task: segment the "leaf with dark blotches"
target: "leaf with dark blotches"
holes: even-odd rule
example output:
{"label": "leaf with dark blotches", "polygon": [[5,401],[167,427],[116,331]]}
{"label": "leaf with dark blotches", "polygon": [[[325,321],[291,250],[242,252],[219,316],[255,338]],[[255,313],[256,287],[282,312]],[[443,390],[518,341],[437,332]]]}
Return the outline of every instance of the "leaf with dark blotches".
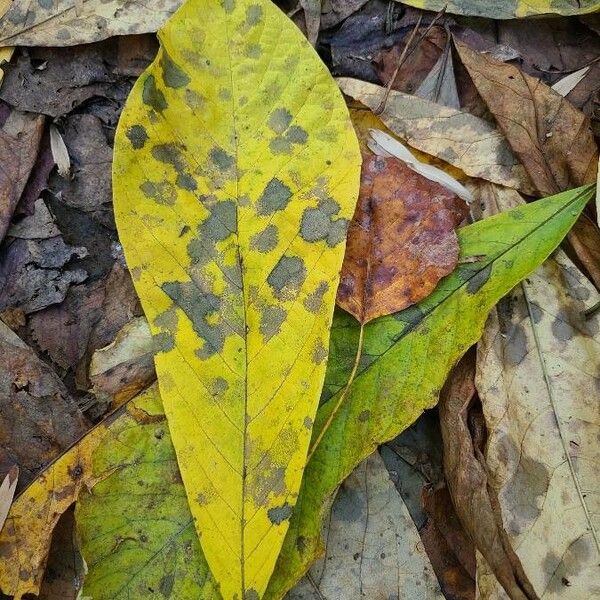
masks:
{"label": "leaf with dark blotches", "polygon": [[358,194],[361,157],[345,103],[326,67],[293,24],[269,0],[190,0],[160,32],[161,48],[156,59],[134,87],[123,112],[116,135],[113,173],[115,218],[128,265],[157,345],[156,370],[173,442],[204,552],[225,599],[263,595],[281,546],[297,496],[326,366],[328,340],[347,229]]}
{"label": "leaf with dark blotches", "polygon": [[348,232],[347,245],[336,303],[363,324],[377,317],[399,311],[421,300],[431,293],[440,279],[451,272],[456,266],[459,250],[455,227],[469,214],[466,204],[445,188],[414,172],[398,159],[370,156],[363,161],[361,187],[358,204]]}

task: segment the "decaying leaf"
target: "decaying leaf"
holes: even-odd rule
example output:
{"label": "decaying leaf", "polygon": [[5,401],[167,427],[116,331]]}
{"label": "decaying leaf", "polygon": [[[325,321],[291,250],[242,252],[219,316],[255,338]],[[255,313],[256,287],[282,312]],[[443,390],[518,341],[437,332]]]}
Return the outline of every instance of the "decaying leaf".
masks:
{"label": "decaying leaf", "polygon": [[317,39],[319,32],[321,20],[321,6],[322,0],[298,0],[304,12],[307,36],[308,41],[314,46],[316,45]]}
{"label": "decaying leaf", "polygon": [[432,567],[420,541],[419,534],[405,505],[390,479],[381,457],[375,452],[358,466],[341,486],[333,505],[325,536],[327,540],[324,557],[316,562],[300,583],[285,596],[286,600],[328,600],[370,598],[410,598],[414,600],[442,600],[442,595]]}
{"label": "decaying leaf", "polygon": [[107,346],[96,350],[92,356],[89,368],[89,379],[92,384],[92,392],[97,396],[108,396],[113,406],[119,406],[145,388],[156,378],[153,359],[154,353],[154,345],[148,324],[144,317],[139,317],[130,321],[121,328],[113,341]]}
{"label": "decaying leaf", "polygon": [[595,181],[598,161],[598,152],[592,133],[589,119],[575,108],[560,95],[537,79],[524,73],[515,65],[498,61],[455,40],[456,48],[476,87],[514,151],[525,167],[539,195],[546,195]]}
{"label": "decaying leaf", "polygon": [[[326,519],[338,486],[360,461],[370,454],[377,445],[394,437],[415,419],[422,410],[433,405],[451,366],[481,334],[486,315],[499,299],[546,258],[559,242],[593,194],[593,188],[588,186],[501,214],[458,230],[461,257],[457,269],[440,283],[434,292],[419,304],[398,313],[375,320],[364,327],[364,350],[357,373],[344,401],[324,433],[321,428],[328,423],[353,366],[361,326],[349,315],[338,312],[334,321],[323,401],[313,427],[313,440],[323,435],[305,470],[301,492],[279,560],[266,597],[277,598],[299,578],[322,549],[321,528]],[[410,368],[417,363],[421,369]]]}
{"label": "decaying leaf", "polygon": [[593,13],[600,9],[600,3],[596,0],[579,0],[576,4],[566,0],[535,0],[531,1],[517,0],[501,0],[490,2],[480,0],[476,2],[467,2],[463,0],[453,0],[449,1],[443,0],[402,0],[403,4],[430,11],[438,12],[444,8],[447,13],[495,19],[504,19],[521,18],[531,16],[556,14],[566,16]]}
{"label": "decaying leaf", "polygon": [[585,272],[594,283],[597,289],[600,290],[600,230],[597,224],[584,213],[574,225],[568,237],[569,242]]}
{"label": "decaying leaf", "polygon": [[17,466],[13,466],[8,472],[0,485],[0,532],[2,531],[4,524],[12,503],[18,480],[19,469]]}
{"label": "decaying leaf", "polygon": [[363,162],[361,188],[357,208],[350,226],[336,303],[363,324],[377,317],[397,312],[427,297],[441,279],[455,268],[459,252],[455,228],[466,217],[466,206],[452,193],[445,188],[422,177],[395,158],[369,156]]}
{"label": "decaying leaf", "polygon": [[[469,176],[481,178],[517,189],[525,193],[532,193],[534,189],[524,168],[513,154],[504,136],[488,122],[463,111],[441,106],[420,98],[392,90],[380,118],[390,130],[407,142],[410,146],[437,157],[460,169]],[[386,90],[377,85],[353,79],[339,78],[338,82],[343,92],[374,110],[379,106]]]}
{"label": "decaying leaf", "polygon": [[262,596],[272,571],[295,504],[325,369],[329,331],[348,224],[358,195],[360,154],[345,104],[328,71],[294,25],[269,0],[227,2],[191,0],[160,33],[161,49],[155,62],[137,82],[122,115],[116,137],[113,170],[115,215],[129,268],[160,351],[155,358],[161,392],[182,476],[207,560],[225,598]]}
{"label": "decaying leaf", "polygon": [[181,4],[181,0],[160,0],[147,4],[136,2],[132,0],[56,0],[52,2],[39,2],[35,0],[20,0],[12,3],[8,11],[0,20],[0,46],[69,46],[97,41],[113,36],[156,31]]}
{"label": "decaying leaf", "polygon": [[70,396],[61,380],[46,364],[39,360],[33,351],[14,333],[4,323],[0,321],[0,352],[3,358],[0,364],[0,472],[5,473],[15,464],[20,467],[19,490],[30,483],[40,471],[87,431],[88,424],[80,412],[74,399]]}
{"label": "decaying leaf", "polygon": [[44,120],[43,116],[12,110],[0,130],[0,162],[2,166],[0,173],[0,189],[2,200],[0,207],[0,241],[2,241],[9,226],[12,216],[36,159],[43,130]]}
{"label": "decaying leaf", "polygon": [[476,394],[474,379],[475,373],[475,353],[470,353],[460,361],[443,388],[439,404],[440,422],[444,444],[444,469],[456,511],[464,527],[479,550],[493,567],[494,575],[508,593],[511,600],[536,600],[533,590],[512,550],[504,532],[496,520],[494,514],[494,497],[490,495],[485,465],[482,456],[485,429],[480,412],[470,413]]}
{"label": "decaying leaf", "polygon": [[[597,412],[598,374],[600,370],[600,318],[598,314],[585,316],[585,311],[600,302],[600,294],[563,253],[559,252],[511,292],[491,314],[478,349],[477,386],[482,404],[488,438],[485,456],[488,485],[497,500],[496,515],[538,598],[580,599],[597,595],[600,551],[597,466],[600,461],[596,434],[600,424]],[[481,568],[484,585],[480,584],[480,595],[483,600],[502,597],[498,585],[484,575],[491,568],[486,565]],[[491,210],[508,208],[505,202]]]}

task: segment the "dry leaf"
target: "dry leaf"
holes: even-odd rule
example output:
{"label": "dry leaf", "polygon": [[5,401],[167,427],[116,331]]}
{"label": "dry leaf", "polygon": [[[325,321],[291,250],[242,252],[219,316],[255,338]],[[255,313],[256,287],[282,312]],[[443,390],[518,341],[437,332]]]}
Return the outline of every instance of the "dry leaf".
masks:
{"label": "dry leaf", "polygon": [[[503,299],[490,317],[478,349],[476,385],[481,399],[487,432],[485,460],[489,487],[497,502],[495,514],[538,597],[546,599],[578,600],[597,596],[600,553],[598,506],[599,484],[597,470],[600,459],[597,438],[600,421],[597,410],[598,378],[600,371],[600,314],[585,316],[585,311],[600,301],[600,295],[563,252],[558,252]],[[490,566],[481,564],[480,595],[483,600],[489,600],[504,597],[498,585],[489,576]],[[486,214],[509,208],[517,202],[498,195]]]}
{"label": "dry leaf", "polygon": [[394,158],[368,157],[363,162],[360,197],[350,227],[336,303],[363,324],[377,317],[399,311],[428,296],[441,278],[451,272],[457,264],[459,251],[455,228],[465,216],[457,207],[457,197],[445,188],[422,177]]}
{"label": "dry leaf", "polygon": [[379,453],[375,452],[358,466],[342,485],[334,502],[325,535],[327,541],[324,556],[316,562],[297,586],[285,596],[285,600],[351,600],[385,598],[409,598],[413,600],[443,600],[439,585],[408,510],[390,479]]}
{"label": "dry leaf", "polygon": [[[593,137],[589,119],[558,94],[537,79],[522,72],[515,65],[494,60],[489,56],[478,52],[455,39],[456,48],[478,91],[492,113],[515,153],[525,167],[539,195],[551,194],[595,181],[598,161],[598,152]],[[505,186],[507,182],[495,181]]]}
{"label": "dry leaf", "polygon": [[441,55],[427,76],[421,83],[415,92],[416,95],[427,100],[453,108],[460,109],[460,104],[454,72],[450,38],[449,37]]}
{"label": "dry leaf", "polygon": [[[513,154],[504,136],[488,122],[463,111],[441,106],[423,99],[392,90],[380,118],[391,131],[407,142],[410,146],[441,159],[460,169],[469,176],[483,179],[518,189],[526,193],[532,193],[534,189],[524,168]],[[339,78],[338,82],[343,92],[374,110],[378,108],[385,93],[385,89],[377,85],[349,78]]]}
{"label": "dry leaf", "polygon": [[0,242],[4,238],[14,211],[24,189],[37,156],[45,119],[42,116],[13,110],[10,114],[0,130],[0,162],[2,166],[0,173],[0,190],[2,201],[0,208]]}
{"label": "dry leaf", "polygon": [[580,83],[590,70],[590,66],[587,66],[566,76],[551,86],[551,88],[562,96],[565,97]]}
{"label": "dry leaf", "polygon": [[12,466],[0,485],[0,532],[2,531],[5,521],[10,509],[16,489],[18,480],[19,470],[18,466]]}
{"label": "dry leaf", "polygon": [[51,124],[49,129],[50,135],[50,143],[52,155],[60,176],[64,178],[69,178],[71,165],[68,151],[64,141],[60,133],[55,125]]}

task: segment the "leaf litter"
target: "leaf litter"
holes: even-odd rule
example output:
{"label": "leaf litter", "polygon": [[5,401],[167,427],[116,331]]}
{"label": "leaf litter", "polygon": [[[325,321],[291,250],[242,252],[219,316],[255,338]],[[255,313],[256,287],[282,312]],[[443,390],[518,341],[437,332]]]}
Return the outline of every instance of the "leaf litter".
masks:
{"label": "leaf litter", "polygon": [[[283,550],[264,598],[280,598],[325,551],[290,597],[338,598],[383,593],[393,596],[414,588],[414,596],[474,599],[476,591],[483,598],[576,596],[591,581],[585,566],[594,553],[577,551],[554,560],[568,540],[552,514],[542,511],[534,525],[546,531],[543,543],[515,525],[535,517],[522,507],[540,505],[538,471],[513,464],[504,444],[528,418],[517,387],[523,379],[536,399],[544,386],[532,374],[533,351],[513,366],[508,347],[527,323],[520,310],[507,313],[505,306],[519,306],[519,290],[558,300],[574,335],[560,338],[559,324],[534,322],[539,347],[558,339],[562,359],[586,372],[582,340],[594,335],[596,291],[585,278],[600,282],[596,213],[588,207],[569,234],[568,257],[558,253],[496,306],[502,286],[478,308],[466,309],[467,296],[454,292],[463,317],[455,347],[442,350],[454,319],[447,299],[437,306],[435,299],[459,273],[484,273],[489,255],[455,227],[479,215],[483,202],[520,202],[518,193],[537,197],[595,180],[597,118],[594,109],[600,43],[590,20],[520,19],[522,8],[496,6],[496,15],[509,21],[465,20],[454,3],[441,16],[377,0],[342,3],[309,1],[294,17],[334,74],[364,80],[342,84],[358,102],[346,98],[365,163],[393,163],[374,178],[382,193],[393,190],[395,181],[405,182],[400,198],[410,200],[413,188],[433,189],[414,169],[473,201],[468,208],[454,195],[452,227],[439,237],[419,223],[412,232],[426,240],[409,261],[394,250],[390,266],[416,278],[417,304],[400,309],[392,306],[363,326],[339,307],[328,335],[330,356],[304,477]],[[28,49],[17,48],[0,91],[4,100],[0,120],[22,110],[42,123],[7,213],[5,239],[0,249],[4,304],[0,317],[13,331],[9,353],[26,349],[33,379],[45,376],[72,412],[57,414],[57,423],[80,422],[73,451],[88,459],[94,474],[53,507],[53,516],[37,533],[3,540],[2,551],[32,557],[29,565],[12,559],[0,579],[1,591],[18,595],[33,592],[48,600],[89,595],[100,597],[223,598],[207,565],[192,520],[160,400],[155,388],[135,397],[156,378],[151,356],[164,347],[164,336],[152,341],[127,272],[112,214],[111,167],[116,124],[128,91],[157,51],[153,36],[126,36],[90,43],[124,31],[122,22],[101,22],[92,2],[81,16],[67,3],[32,11],[30,20],[50,9],[73,37],[56,42],[56,33],[30,21]],[[477,394],[468,411],[467,430],[454,425],[449,454],[457,448],[456,431],[468,432],[476,463],[466,456],[456,464],[465,483],[458,491],[451,475],[417,457],[409,447],[390,442],[380,450],[389,459],[389,449],[407,469],[387,464],[397,495],[373,449],[411,423],[424,407],[433,406],[451,365],[481,333],[486,312],[493,309],[477,353]],[[531,102],[546,121],[522,121],[538,145],[530,152],[507,126],[498,93],[487,94],[484,82],[471,80],[474,64],[499,58],[532,89]],[[61,441],[49,455],[41,454],[30,486],[15,502],[35,502],[45,512],[54,488],[34,485],[51,476],[56,491],[72,477],[58,465],[69,442]],[[424,256],[452,232],[461,254],[431,293],[419,281]],[[54,172],[48,122],[36,114],[50,115],[67,148],[72,170],[67,179]],[[483,467],[491,510],[464,512],[464,500],[477,491],[468,476]],[[531,236],[531,269],[544,257],[535,244],[556,245],[573,215],[558,212],[552,217],[554,242]],[[577,478],[594,483],[583,469],[586,442],[572,434],[566,447]],[[402,525],[401,546],[371,544],[371,531],[393,532]],[[548,463],[557,445],[551,425],[540,419],[527,440],[542,432],[554,440],[543,448]],[[554,392],[575,389],[582,374],[564,367]],[[402,586],[397,588],[394,564],[417,546]],[[17,460],[6,459],[5,472],[16,462],[28,464],[27,430],[18,440]],[[537,155],[558,184],[550,190],[529,158]],[[439,352],[420,355],[420,337],[411,333],[414,326]],[[166,3],[148,21],[142,13],[136,32],[163,18]],[[384,512],[363,511],[364,497],[383,502]],[[375,116],[391,77],[398,70],[381,117]],[[508,429],[494,418],[502,409],[516,416]],[[503,540],[500,555],[489,551],[485,535]],[[482,290],[501,280],[496,260]],[[478,555],[476,564],[462,527],[474,534]],[[383,212],[384,246],[395,241]],[[370,139],[369,129],[381,130],[384,150]],[[94,431],[109,432],[102,447],[94,447]],[[584,134],[574,138],[565,123],[580,123]],[[478,381],[505,382],[506,395]],[[20,392],[18,403],[36,393],[29,382]],[[427,450],[439,443],[439,435],[416,443]],[[544,492],[551,499],[566,479],[562,477]],[[321,528],[329,526],[327,550],[320,546]],[[75,557],[82,551],[89,570],[85,576]],[[429,361],[439,372],[412,373]],[[257,59],[247,55],[241,62],[250,72]],[[146,565],[131,579],[131,561]],[[568,99],[560,101],[550,86],[557,84]],[[83,42],[87,45],[53,49],[42,47]],[[544,362],[559,369],[550,348]],[[570,197],[581,205],[592,191]],[[526,111],[516,103],[511,110],[524,119]],[[407,382],[402,390],[395,381],[399,372]],[[571,530],[585,532],[585,517]],[[19,546],[37,540],[33,553]],[[386,171],[402,173],[385,183]],[[74,527],[83,547],[72,544]],[[583,406],[573,397],[571,414]],[[503,268],[519,270],[511,258]],[[377,521],[387,514],[392,528]],[[101,424],[85,436],[92,420]],[[585,513],[586,499],[573,514]],[[77,498],[76,514],[66,508]],[[553,135],[537,139],[538,129]],[[590,169],[579,166],[590,155]],[[131,495],[143,479],[148,485]],[[58,432],[45,430],[50,441]]]}

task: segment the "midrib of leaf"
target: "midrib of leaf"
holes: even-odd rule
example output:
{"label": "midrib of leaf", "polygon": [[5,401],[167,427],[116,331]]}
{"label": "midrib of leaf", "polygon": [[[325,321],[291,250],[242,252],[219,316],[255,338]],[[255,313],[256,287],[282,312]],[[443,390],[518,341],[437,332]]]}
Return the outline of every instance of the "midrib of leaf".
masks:
{"label": "midrib of leaf", "polygon": [[[378,362],[404,338],[422,324],[439,306],[445,302],[454,294],[469,284],[470,281],[508,253],[512,251],[529,238],[534,235],[562,212],[567,210],[584,196],[590,193],[592,186],[586,186],[570,201],[544,220],[539,222],[535,228],[530,230],[513,244],[508,246],[498,254],[486,260],[476,263],[482,267],[473,271],[470,277],[461,280],[459,274],[460,266],[445,280],[454,279],[461,283],[457,286],[449,289],[439,288],[427,299],[420,304],[429,304],[420,321],[407,323],[394,343],[389,346],[378,358],[366,366],[353,377],[353,381],[357,381],[370,369],[376,366]],[[319,411],[331,408],[330,402],[336,399],[341,392],[338,392],[321,405]],[[329,429],[333,419],[328,419],[326,429]],[[325,434],[319,431],[318,438],[323,438]],[[460,243],[462,230],[457,231]],[[443,296],[444,291],[448,294]],[[431,302],[433,296],[435,301]],[[436,298],[439,294],[440,298]]]}
{"label": "midrib of leaf", "polygon": [[528,294],[528,289],[525,283],[520,284],[526,302],[529,319],[532,327],[532,331],[537,354],[542,370],[544,382],[557,427],[562,446],[576,490],[590,530],[599,554],[600,554],[600,540],[594,524],[577,476],[569,450],[568,443],[561,420],[558,415],[552,383],[549,376],[540,339],[538,333],[536,320],[533,317],[533,313]]}

